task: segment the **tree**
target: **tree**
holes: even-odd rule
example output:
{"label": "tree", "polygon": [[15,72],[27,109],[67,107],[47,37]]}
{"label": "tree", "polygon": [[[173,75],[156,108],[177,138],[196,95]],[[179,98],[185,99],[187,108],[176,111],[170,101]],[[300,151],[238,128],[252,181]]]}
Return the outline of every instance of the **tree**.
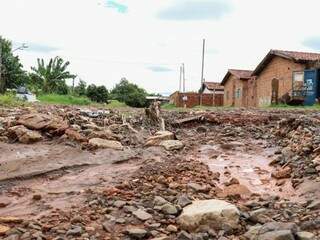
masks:
{"label": "tree", "polygon": [[0,68],[0,93],[4,93],[7,88],[16,88],[20,86],[25,85],[28,81],[28,77],[27,73],[21,68],[23,67],[18,57],[13,55],[12,46],[12,45],[11,41],[5,39],[0,36],[0,63],[1,61]]}
{"label": "tree", "polygon": [[70,73],[67,69],[70,63],[69,61],[64,62],[62,58],[56,56],[53,60],[52,57],[47,65],[43,59],[37,59],[37,67],[32,67],[31,70],[33,71],[31,74],[32,83],[36,85],[41,87],[41,88],[44,93],[55,93],[64,94],[68,93],[68,88],[65,81],[67,79],[71,79],[76,77],[76,75]]}
{"label": "tree", "polygon": [[80,80],[78,84],[75,88],[74,91],[76,95],[80,96],[84,96],[86,95],[86,91],[87,85],[85,81],[81,79]]}
{"label": "tree", "polygon": [[128,106],[137,107],[145,107],[147,102],[146,100],[147,92],[142,88],[140,88],[135,84],[130,83],[127,79],[123,78],[122,78],[119,84],[117,84],[111,93],[113,98],[121,102],[125,102]]}
{"label": "tree", "polygon": [[105,86],[97,86],[94,84],[92,84],[88,86],[87,91],[87,96],[90,100],[101,103],[105,103],[109,101],[108,100],[109,93]]}

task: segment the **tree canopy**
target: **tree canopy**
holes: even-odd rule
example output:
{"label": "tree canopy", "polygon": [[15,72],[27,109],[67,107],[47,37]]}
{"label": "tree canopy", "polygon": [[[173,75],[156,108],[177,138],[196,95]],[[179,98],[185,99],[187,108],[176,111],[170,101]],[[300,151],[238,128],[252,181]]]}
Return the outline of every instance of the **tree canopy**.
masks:
{"label": "tree canopy", "polygon": [[0,76],[0,93],[4,93],[7,88],[15,88],[20,86],[23,85],[28,82],[28,77],[27,73],[23,70],[22,65],[18,56],[14,56],[12,48],[12,44],[11,41],[5,39],[0,36],[0,58],[2,65],[1,63]]}
{"label": "tree canopy", "polygon": [[64,62],[62,58],[56,56],[53,60],[52,57],[47,65],[43,59],[37,59],[37,67],[32,67],[31,70],[33,71],[30,76],[33,84],[41,88],[44,93],[55,93],[64,94],[68,93],[68,88],[65,81],[67,79],[72,79],[76,77],[76,75],[70,73],[67,69],[69,65],[69,61]]}
{"label": "tree canopy", "polygon": [[105,86],[97,86],[94,84],[92,84],[87,87],[87,97],[91,99],[90,100],[101,103],[107,103],[108,101],[109,93]]}
{"label": "tree canopy", "polygon": [[147,102],[146,99],[147,93],[144,89],[139,87],[135,84],[131,83],[126,79],[122,78],[119,84],[117,84],[111,92],[113,98],[121,102],[125,102],[128,106],[135,107],[145,107]]}

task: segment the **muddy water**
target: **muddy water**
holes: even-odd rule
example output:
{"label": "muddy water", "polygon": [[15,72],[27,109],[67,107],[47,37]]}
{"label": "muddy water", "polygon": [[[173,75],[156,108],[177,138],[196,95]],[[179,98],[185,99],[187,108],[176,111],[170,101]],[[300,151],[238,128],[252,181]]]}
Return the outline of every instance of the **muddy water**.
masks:
{"label": "muddy water", "polygon": [[[291,198],[295,196],[295,192],[292,187],[290,181],[288,180],[280,187],[276,185],[277,181],[270,176],[274,168],[268,165],[272,159],[274,150],[262,147],[266,144],[263,142],[258,142],[254,140],[247,140],[246,144],[235,142],[231,142],[227,144],[217,145],[204,145],[199,148],[198,153],[195,157],[207,164],[212,171],[220,173],[220,187],[228,193],[238,193],[250,196],[252,193],[263,194],[272,194],[287,198]],[[232,185],[226,188],[225,183],[229,181],[232,177],[236,178],[240,183],[240,185]]]}

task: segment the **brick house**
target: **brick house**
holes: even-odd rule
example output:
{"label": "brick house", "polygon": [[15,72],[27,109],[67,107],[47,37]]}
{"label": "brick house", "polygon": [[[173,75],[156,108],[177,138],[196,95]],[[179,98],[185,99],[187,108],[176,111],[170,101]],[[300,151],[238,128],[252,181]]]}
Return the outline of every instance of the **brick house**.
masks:
{"label": "brick house", "polygon": [[292,102],[297,101],[309,105],[314,104],[319,95],[319,68],[320,54],[316,53],[297,52],[277,50],[271,50],[263,59],[252,73],[255,84],[253,83],[251,91],[255,92],[256,98],[251,100],[250,105],[259,106],[269,105],[273,103],[276,104],[280,102]]}
{"label": "brick house", "polygon": [[224,94],[224,86],[221,85],[221,83],[213,82],[203,82],[201,88],[199,92],[201,93],[210,94]]}
{"label": "brick house", "polygon": [[254,79],[251,79],[252,71],[248,70],[229,69],[221,83],[224,87],[224,106],[244,107],[249,106],[254,103],[253,99],[255,92],[253,88],[255,84]]}

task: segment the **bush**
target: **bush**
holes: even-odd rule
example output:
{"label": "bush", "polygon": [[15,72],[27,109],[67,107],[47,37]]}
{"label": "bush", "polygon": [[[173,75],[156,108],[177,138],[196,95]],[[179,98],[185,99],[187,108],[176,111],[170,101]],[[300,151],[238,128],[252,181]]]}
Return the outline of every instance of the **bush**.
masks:
{"label": "bush", "polygon": [[27,103],[23,101],[18,99],[15,95],[15,93],[6,93],[2,95],[0,95],[0,106],[15,106],[26,105]]}
{"label": "bush", "polygon": [[80,80],[77,86],[75,87],[74,92],[76,95],[81,96],[86,96],[86,91],[87,85],[85,81],[81,80]]}
{"label": "bush", "polygon": [[91,99],[93,101],[100,103],[107,103],[108,101],[109,92],[108,91],[105,86],[97,86],[93,84],[92,84],[90,85],[89,85],[86,92],[87,92],[87,97]]}
{"label": "bush", "polygon": [[145,107],[147,103],[146,97],[147,95],[146,91],[142,88],[140,88],[135,84],[130,83],[129,81],[124,78],[120,81],[120,83],[115,86],[111,93],[112,94],[112,98],[125,103],[129,106],[134,107]]}
{"label": "bush", "polygon": [[55,104],[72,105],[90,105],[92,102],[86,97],[77,97],[69,95],[48,94],[47,94],[45,95],[41,95],[37,97],[40,102]]}

